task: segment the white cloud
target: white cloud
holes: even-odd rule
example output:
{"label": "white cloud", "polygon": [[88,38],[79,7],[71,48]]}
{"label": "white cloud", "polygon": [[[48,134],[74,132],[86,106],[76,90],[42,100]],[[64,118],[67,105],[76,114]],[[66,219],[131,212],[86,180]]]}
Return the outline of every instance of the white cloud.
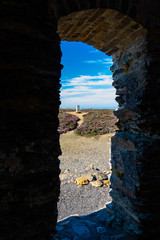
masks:
{"label": "white cloud", "polygon": [[102,88],[98,88],[97,90],[97,88],[87,87],[80,86],[76,86],[76,87],[68,89],[65,89],[61,91],[61,97],[70,97],[80,95],[91,95],[89,96],[94,95],[101,94],[102,97],[107,94],[109,94],[115,92],[115,89],[113,88],[106,89]]}
{"label": "white cloud", "polygon": [[84,63],[93,64],[97,63],[95,64],[99,64],[112,65],[113,64],[112,60],[109,58],[105,58],[104,59],[90,60],[86,60],[82,62]]}
{"label": "white cloud", "polygon": [[84,76],[84,75],[70,79],[67,80],[67,83],[64,83],[61,92],[61,99],[62,103],[61,107],[64,108],[68,107],[73,108],[78,104],[82,107],[85,108],[117,108],[117,104],[115,101],[115,90],[112,86],[112,76],[110,75],[102,75],[100,74],[96,76]]}
{"label": "white cloud", "polygon": [[[83,75],[79,77],[77,77],[70,79],[65,80],[65,83],[63,85],[64,87],[69,86],[73,86],[71,87],[78,86],[97,86],[95,85],[99,86],[106,85],[111,86],[112,84],[112,76],[110,75],[100,75],[100,74],[96,76],[89,76]],[[92,80],[97,80],[95,81]]]}
{"label": "white cloud", "polygon": [[79,95],[83,96],[81,95],[85,95],[89,94],[89,87],[77,86],[72,88],[62,90],[61,92],[61,96],[62,98],[65,97],[70,97]]}
{"label": "white cloud", "polygon": [[77,86],[71,89],[66,89],[62,90],[61,95],[62,106],[60,107],[69,107],[74,108],[78,103],[81,107],[86,108],[117,108],[117,104],[115,101],[115,89],[113,88],[106,89],[102,88],[98,89],[95,89],[91,87],[83,86]]}

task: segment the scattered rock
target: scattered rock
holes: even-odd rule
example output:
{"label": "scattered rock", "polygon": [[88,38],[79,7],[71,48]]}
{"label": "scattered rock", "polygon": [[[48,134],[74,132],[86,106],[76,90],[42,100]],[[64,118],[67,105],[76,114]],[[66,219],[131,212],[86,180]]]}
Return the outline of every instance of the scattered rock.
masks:
{"label": "scattered rock", "polygon": [[69,182],[61,182],[61,186],[67,184]]}
{"label": "scattered rock", "polygon": [[85,177],[80,177],[76,179],[77,184],[80,185],[80,186],[89,184],[89,180],[84,176]]}
{"label": "scattered rock", "polygon": [[108,180],[108,176],[105,174],[101,172],[99,172],[95,174],[96,179],[100,181],[107,180]]}
{"label": "scattered rock", "polygon": [[89,168],[91,169],[95,169],[93,164],[91,164]]}
{"label": "scattered rock", "polygon": [[88,174],[84,176],[86,179],[90,181],[90,182],[94,180],[94,175],[90,174]]}
{"label": "scattered rock", "polygon": [[113,172],[111,171],[104,171],[104,173],[108,175],[109,174]]}
{"label": "scattered rock", "polygon": [[109,180],[105,180],[104,179],[103,184],[106,185],[110,186],[110,184]]}
{"label": "scattered rock", "polygon": [[110,184],[110,182],[109,182],[107,174],[101,172],[97,172],[93,174],[89,173],[81,177],[76,178],[76,181],[75,181],[72,179],[67,182],[75,182],[80,186],[89,184],[89,182],[93,185],[91,186],[97,187],[101,187],[103,184],[109,186]]}
{"label": "scattered rock", "polygon": [[71,171],[68,169],[67,168],[64,172],[64,174],[69,173]]}
{"label": "scattered rock", "polygon": [[93,181],[91,182],[92,186],[97,187],[101,187],[103,184],[101,181],[97,180],[95,181]]}
{"label": "scattered rock", "polygon": [[70,179],[68,182],[68,183],[75,182],[75,180],[74,179]]}
{"label": "scattered rock", "polygon": [[64,180],[66,178],[66,174],[60,174],[59,178],[60,176],[60,180]]}

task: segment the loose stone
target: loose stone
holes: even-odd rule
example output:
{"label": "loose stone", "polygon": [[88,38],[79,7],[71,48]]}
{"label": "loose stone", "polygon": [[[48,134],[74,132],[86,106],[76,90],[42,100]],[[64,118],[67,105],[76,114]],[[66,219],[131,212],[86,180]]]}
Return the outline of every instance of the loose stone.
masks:
{"label": "loose stone", "polygon": [[100,181],[107,180],[108,178],[108,176],[106,174],[99,172],[95,174],[96,179]]}
{"label": "loose stone", "polygon": [[94,165],[92,163],[89,168],[91,169],[95,169]]}
{"label": "loose stone", "polygon": [[67,168],[64,172],[65,174],[70,172],[69,168],[68,170]]}
{"label": "loose stone", "polygon": [[60,174],[60,176],[59,176],[61,180],[64,180],[66,178],[66,174]]}
{"label": "loose stone", "polygon": [[89,184],[89,180],[85,177],[80,177],[76,179],[77,184],[80,185],[80,186]]}
{"label": "loose stone", "polygon": [[74,179],[70,179],[69,181],[68,179],[68,183],[74,182],[73,183],[76,181]]}
{"label": "loose stone", "polygon": [[90,182],[94,180],[94,176],[92,174],[88,174],[84,176],[86,179],[90,181]]}
{"label": "loose stone", "polygon": [[97,180],[95,181],[93,181],[91,182],[92,186],[97,187],[101,187],[103,184],[101,181]]}
{"label": "loose stone", "polygon": [[109,180],[105,180],[104,179],[103,184],[106,185],[110,186],[110,184]]}

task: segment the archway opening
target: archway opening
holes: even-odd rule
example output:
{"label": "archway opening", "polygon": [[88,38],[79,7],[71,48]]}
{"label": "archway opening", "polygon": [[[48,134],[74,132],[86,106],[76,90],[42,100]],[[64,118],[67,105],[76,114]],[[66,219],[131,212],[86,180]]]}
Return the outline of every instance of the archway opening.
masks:
{"label": "archway opening", "polygon": [[[116,89],[116,100],[118,103],[118,110],[114,113],[118,118],[116,135],[112,138],[111,159],[112,167],[111,186],[112,208],[114,213],[117,218],[121,218],[124,224],[124,228],[131,232],[141,233],[140,226],[140,221],[141,215],[137,206],[141,204],[139,197],[138,199],[139,186],[140,185],[139,178],[140,164],[133,159],[139,159],[141,155],[137,155],[137,146],[134,141],[142,138],[139,135],[139,120],[141,117],[141,108],[139,107],[144,90],[144,86],[146,83],[146,73],[145,68],[147,64],[146,44],[146,30],[139,24],[129,17],[117,11],[109,9],[91,9],[72,13],[59,19],[58,32],[61,40],[72,41],[80,41],[93,46],[108,55],[112,55],[114,64],[111,68],[113,75],[113,84]],[[138,200],[134,204],[134,199]]]}
{"label": "archway opening", "polygon": [[[62,153],[60,157],[60,166],[61,172],[60,176],[61,182],[61,192],[58,207],[58,221],[71,215],[86,215],[104,207],[106,203],[110,201],[109,191],[111,167],[110,160],[111,136],[113,136],[115,131],[115,123],[117,120],[113,113],[117,106],[115,99],[115,89],[112,85],[112,74],[110,70],[112,64],[112,57],[107,56],[103,53],[89,45],[83,43],[71,42],[62,42],[61,44],[63,69],[61,79],[61,105],[59,117],[60,123],[59,129],[60,135],[60,142]],[[78,103],[81,109],[76,113],[76,106]],[[76,117],[80,119],[76,125]]]}

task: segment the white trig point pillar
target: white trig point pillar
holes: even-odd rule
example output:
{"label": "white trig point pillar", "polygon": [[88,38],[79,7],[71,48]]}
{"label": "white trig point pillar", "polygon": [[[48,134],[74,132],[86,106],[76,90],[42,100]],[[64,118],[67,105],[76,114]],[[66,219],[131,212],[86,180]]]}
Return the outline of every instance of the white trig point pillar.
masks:
{"label": "white trig point pillar", "polygon": [[78,104],[76,107],[76,112],[79,113],[80,111],[80,106]]}

